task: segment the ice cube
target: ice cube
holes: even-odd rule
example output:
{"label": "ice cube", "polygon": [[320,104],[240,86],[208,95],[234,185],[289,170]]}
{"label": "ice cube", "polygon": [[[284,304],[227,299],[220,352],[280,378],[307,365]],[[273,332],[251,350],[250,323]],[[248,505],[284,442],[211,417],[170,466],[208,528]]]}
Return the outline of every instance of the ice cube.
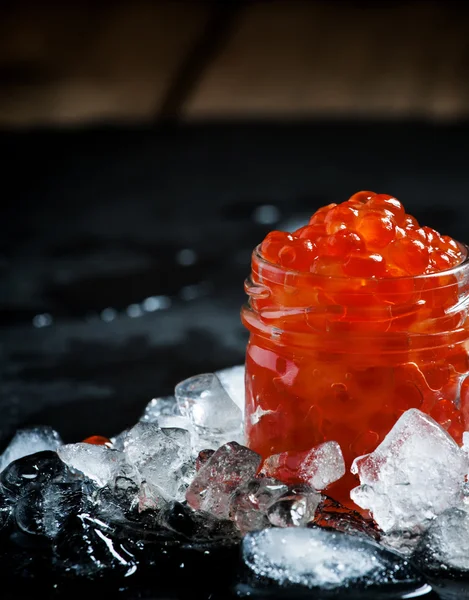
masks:
{"label": "ice cube", "polygon": [[416,409],[411,409],[403,414],[390,432],[373,453],[357,458],[352,465],[352,472],[359,475],[361,485],[351,491],[351,497],[359,507],[370,510],[375,521],[382,530],[393,537],[396,532],[407,532],[414,536],[423,532],[434,518],[448,508],[460,504],[463,497],[463,486],[468,464],[468,458],[449,434],[427,415]]}
{"label": "ice cube", "polygon": [[105,486],[99,489],[95,489],[88,494],[87,501],[82,511],[92,514],[106,523],[113,525],[120,525],[132,522],[138,523],[141,519],[138,513],[138,503],[139,485],[134,481],[124,477],[117,477],[113,486]]}
{"label": "ice cube", "polygon": [[211,457],[215,452],[215,450],[211,449],[206,449],[199,451],[199,452],[196,459],[195,468],[196,466],[196,471],[199,471],[202,467]]}
{"label": "ice cube", "polygon": [[189,431],[185,429],[177,427],[161,427],[161,431],[174,442],[179,446],[180,450],[179,455],[182,461],[185,462],[189,460],[191,456],[192,451],[191,446],[191,435]]}
{"label": "ice cube", "polygon": [[215,374],[209,373],[194,376],[176,385],[175,393],[182,415],[188,417],[194,427],[197,438],[196,444],[197,450],[208,448],[215,449],[225,442],[241,440],[242,432],[242,413],[240,409],[231,399]]}
{"label": "ice cube", "polygon": [[14,507],[14,515],[17,526],[21,531],[30,535],[42,535],[44,532],[43,523],[42,492],[41,488],[36,487],[32,487],[18,499]]}
{"label": "ice cube", "polygon": [[276,527],[303,527],[313,520],[317,508],[323,497],[317,491],[306,485],[299,485],[297,486],[292,486],[285,495],[274,502],[268,509],[268,519],[270,523]]}
{"label": "ice cube", "polygon": [[131,466],[127,464],[125,456],[122,452],[102,446],[84,443],[78,443],[74,444],[67,444],[60,447],[57,452],[60,458],[69,468],[80,472],[93,481],[99,486],[104,486],[113,483],[118,476],[136,476],[136,472]]}
{"label": "ice cube", "polygon": [[14,514],[17,526],[21,531],[30,535],[43,535],[50,538],[55,538],[58,534],[70,515],[78,512],[82,509],[87,495],[84,482],[80,481],[72,482],[50,482],[42,485],[31,486],[28,491],[17,500],[14,509]]}
{"label": "ice cube", "polygon": [[421,539],[413,557],[414,560],[423,571],[436,572],[451,570],[456,571],[469,572],[469,509],[460,507],[449,509],[438,516]]}
{"label": "ice cube", "polygon": [[199,470],[187,491],[186,496],[187,502],[193,509],[205,511],[225,519],[229,516],[231,494],[242,484],[255,476],[261,461],[261,457],[251,450],[235,442],[231,442],[220,447]]}
{"label": "ice cube", "polygon": [[244,364],[216,371],[215,374],[230,397],[240,409],[244,415],[245,403],[245,366]]}
{"label": "ice cube", "polygon": [[159,425],[158,426],[163,429],[168,428],[175,428],[187,430],[192,436],[192,424],[190,420],[186,417],[180,416],[165,416],[161,415],[154,423]]}
{"label": "ice cube", "polygon": [[114,526],[87,512],[69,514],[66,526],[62,527],[55,539],[53,548],[54,562],[62,572],[71,573],[88,578],[99,576],[104,573],[117,571],[120,576],[127,577],[133,575],[138,567],[138,560],[136,556],[136,545],[132,539]]}
{"label": "ice cube", "polygon": [[159,397],[152,399],[146,407],[140,419],[140,421],[153,423],[158,421],[160,417],[169,417],[180,416],[179,406],[174,396],[166,396],[164,397]]}
{"label": "ice cube", "polygon": [[358,534],[368,536],[378,541],[382,535],[373,520],[364,517],[356,511],[342,505],[338,502],[327,496],[323,496],[314,516],[314,520],[310,524],[310,526],[318,526],[323,528],[330,529],[345,533],[356,535]]}
{"label": "ice cube", "polygon": [[373,541],[359,536],[352,536],[320,529],[298,528],[279,529],[273,528],[249,534],[243,540],[243,558],[248,568],[258,577],[283,586],[291,585],[328,590],[343,590],[349,587],[359,588],[369,588],[373,586],[384,590],[396,584],[401,584],[399,591],[402,592],[402,585],[406,584],[411,588],[419,587],[423,582],[407,562],[396,554],[381,547]]}
{"label": "ice cube", "polygon": [[196,459],[192,457],[182,465],[177,471],[177,475],[179,483],[177,492],[175,495],[175,499],[181,502],[185,500],[187,490],[189,486],[192,482],[195,477],[196,473]]}
{"label": "ice cube", "polygon": [[3,494],[0,494],[0,530],[2,530],[8,523],[10,519],[12,508],[11,504]]}
{"label": "ice cube", "polygon": [[29,455],[12,462],[3,470],[0,476],[0,484],[3,492],[10,498],[15,498],[20,496],[27,491],[30,485],[42,485],[52,480],[58,480],[65,477],[66,471],[65,465],[60,459],[55,451],[50,451],[46,450]]}
{"label": "ice cube", "polygon": [[[136,425],[128,432],[124,442],[124,451],[128,461],[140,470],[153,466],[153,462],[164,462],[169,465],[174,463],[178,464],[182,464],[186,451],[185,447],[173,439],[175,437],[170,431],[168,435],[156,424],[140,422]],[[184,439],[187,433],[182,433]]]}
{"label": "ice cube", "polygon": [[341,449],[338,443],[334,441],[327,441],[307,451],[301,452],[288,451],[268,457],[263,464],[262,473],[268,476],[277,478],[287,482],[302,481],[317,490],[322,490],[345,475],[345,465]]}
{"label": "ice cube", "polygon": [[232,432],[214,432],[214,430],[207,429],[195,428],[192,439],[193,449],[195,456],[202,450],[207,449],[211,449],[215,450],[226,443],[232,442],[236,442],[243,445],[244,436],[241,430],[237,430]]}
{"label": "ice cube", "polygon": [[159,524],[175,533],[182,538],[199,542],[206,541],[211,543],[222,540],[231,543],[236,542],[239,536],[231,521],[219,519],[205,512],[193,511],[189,506],[176,502],[172,502],[158,514],[158,520]]}
{"label": "ice cube", "polygon": [[120,451],[124,451],[124,442],[129,430],[130,429],[126,429],[121,432],[110,438],[110,440],[112,444],[112,449],[118,450]]}
{"label": "ice cube", "polygon": [[312,449],[303,462],[300,468],[300,476],[302,480],[310,485],[317,490],[323,490],[333,483],[341,478],[345,473],[345,464],[341,449],[338,443],[334,441],[328,441]]}
{"label": "ice cube", "polygon": [[469,453],[469,431],[467,431],[463,433],[463,439],[462,437],[463,442],[462,449],[467,453]]}
{"label": "ice cube", "polygon": [[150,423],[157,426],[170,437],[174,438],[178,435],[181,445],[188,449],[189,455],[197,454],[196,448],[198,444],[198,436],[193,430],[192,424],[189,418],[181,415],[170,415],[162,414],[157,417],[145,420],[141,419],[141,422],[146,423]]}
{"label": "ice cube", "polygon": [[191,450],[182,440],[187,441],[186,432],[181,435],[171,432],[165,433],[157,424],[140,422],[129,431],[124,442],[126,456],[129,463],[135,466],[143,479],[152,486],[158,489],[160,495],[169,500],[176,498],[180,483],[180,478],[178,471],[188,459]]}
{"label": "ice cube", "polygon": [[122,476],[118,476],[114,483],[114,488],[111,489],[116,502],[125,509],[132,511],[137,504],[137,499],[139,491],[139,485],[133,480],[127,477]]}
{"label": "ice cube", "polygon": [[86,493],[83,482],[77,481],[76,482],[58,483],[50,483],[41,488],[42,496],[42,533],[53,540],[59,533],[69,515],[80,512],[85,502]]}
{"label": "ice cube", "polygon": [[56,450],[63,443],[58,433],[50,427],[45,426],[22,429],[18,430],[8,446],[0,457],[0,472],[4,470],[6,466],[15,460],[22,458],[28,455],[47,450]]}
{"label": "ice cube", "polygon": [[164,495],[159,487],[153,485],[147,481],[143,481],[138,492],[138,511],[143,512],[149,510],[156,511],[160,510],[166,506],[168,502],[165,498],[166,494]]}
{"label": "ice cube", "polygon": [[260,477],[251,480],[240,486],[232,495],[230,503],[230,516],[242,534],[252,531],[259,530],[269,526],[269,522],[267,516],[267,512],[271,505],[288,491],[288,486],[274,479],[266,477]]}

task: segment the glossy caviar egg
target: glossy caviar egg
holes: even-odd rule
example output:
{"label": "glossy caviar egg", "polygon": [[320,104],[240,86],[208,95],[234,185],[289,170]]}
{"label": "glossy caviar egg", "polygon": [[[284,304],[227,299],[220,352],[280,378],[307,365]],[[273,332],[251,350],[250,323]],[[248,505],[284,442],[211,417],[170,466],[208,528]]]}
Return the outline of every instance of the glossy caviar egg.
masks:
{"label": "glossy caviar egg", "polygon": [[112,441],[108,438],[103,436],[97,435],[93,435],[83,440],[83,443],[85,443],[93,445],[97,445],[101,446],[112,447]]}
{"label": "glossy caviar egg", "polygon": [[403,225],[406,218],[406,214],[403,205],[395,198],[385,194],[376,194],[371,197],[367,204],[368,208],[374,208],[387,214],[392,215],[397,225]]}
{"label": "glossy caviar egg", "polygon": [[365,251],[365,243],[359,234],[345,229],[341,229],[335,233],[324,238],[321,242],[319,246],[321,254],[329,256],[343,257],[353,252]]}
{"label": "glossy caviar egg", "polygon": [[360,233],[369,249],[381,249],[389,245],[396,238],[396,226],[392,217],[385,213],[384,214],[377,211],[368,211],[363,211],[360,219],[356,226],[357,232]]}
{"label": "glossy caviar egg", "polygon": [[429,266],[430,256],[429,250],[422,241],[408,237],[403,237],[402,239],[394,241],[390,246],[388,255],[391,263],[402,270],[402,272],[412,275],[420,275],[426,272]]}
{"label": "glossy caviar egg", "polygon": [[368,251],[361,252],[351,252],[346,258],[343,265],[343,270],[345,274],[351,277],[364,277],[368,278],[375,277],[384,277],[386,270],[386,266],[384,258],[381,254]]}

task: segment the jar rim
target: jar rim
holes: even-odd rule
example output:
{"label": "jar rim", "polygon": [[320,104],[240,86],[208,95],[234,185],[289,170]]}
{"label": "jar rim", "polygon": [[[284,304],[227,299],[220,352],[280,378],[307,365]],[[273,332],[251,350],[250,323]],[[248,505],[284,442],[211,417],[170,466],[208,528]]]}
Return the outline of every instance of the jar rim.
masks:
{"label": "jar rim", "polygon": [[442,276],[459,275],[463,273],[469,272],[469,246],[458,241],[456,242],[464,254],[464,259],[457,265],[449,269],[426,274],[401,276],[389,278],[379,277],[352,277],[344,275],[342,276],[332,275],[332,276],[296,270],[276,264],[265,259],[261,253],[261,244],[259,244],[253,249],[253,254],[260,263],[270,268],[279,272],[286,273],[301,277],[309,277],[314,275],[315,279],[332,281],[336,280],[363,281],[412,281],[419,280],[421,281],[435,279]]}

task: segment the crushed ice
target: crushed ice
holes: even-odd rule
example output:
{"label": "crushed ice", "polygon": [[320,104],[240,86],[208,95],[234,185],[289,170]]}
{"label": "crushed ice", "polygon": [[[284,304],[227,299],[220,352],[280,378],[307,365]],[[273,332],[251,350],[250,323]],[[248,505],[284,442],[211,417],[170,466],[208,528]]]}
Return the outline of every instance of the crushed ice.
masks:
{"label": "crushed ice", "polygon": [[352,500],[365,511],[362,515],[328,498],[327,488],[345,474],[346,468],[340,447],[333,439],[303,452],[284,452],[264,459],[243,444],[244,368],[240,366],[213,373],[197,375],[177,384],[174,395],[152,399],[137,424],[111,438],[109,443],[99,445],[83,442],[64,445],[58,433],[49,427],[37,427],[18,431],[0,458],[0,529],[50,540],[54,564],[73,573],[89,576],[112,568],[129,577],[146,561],[155,560],[152,552],[169,544],[201,544],[229,547],[242,543],[245,575],[251,584],[327,589],[398,586],[405,590],[425,589],[425,583],[412,565],[425,573],[441,570],[469,573],[469,505],[466,480],[469,470],[469,433],[465,435],[462,449],[434,420],[415,409],[405,412],[375,451],[354,461],[352,469],[360,483],[351,493]]}
{"label": "crushed ice", "polygon": [[420,578],[404,559],[382,547],[374,541],[358,536],[351,536],[341,533],[315,528],[291,528],[287,530],[275,529],[265,530],[247,535],[243,542],[243,556],[247,565],[256,575],[284,586],[288,584],[331,590],[357,586],[368,587],[377,586],[382,588],[399,583],[419,582]]}
{"label": "crushed ice", "polygon": [[35,427],[18,430],[0,458],[0,472],[4,470],[7,465],[16,460],[37,452],[49,450],[57,450],[63,443],[59,434],[50,427],[45,426],[43,427]]}
{"label": "crushed ice", "polygon": [[361,485],[351,491],[351,497],[357,505],[370,511],[376,523],[386,535],[383,541],[402,551],[410,552],[414,545],[436,517],[448,509],[462,505],[464,498],[464,484],[468,470],[468,456],[445,430],[430,417],[415,408],[404,413],[380,445],[370,454],[356,458],[352,466],[352,472],[359,475]]}

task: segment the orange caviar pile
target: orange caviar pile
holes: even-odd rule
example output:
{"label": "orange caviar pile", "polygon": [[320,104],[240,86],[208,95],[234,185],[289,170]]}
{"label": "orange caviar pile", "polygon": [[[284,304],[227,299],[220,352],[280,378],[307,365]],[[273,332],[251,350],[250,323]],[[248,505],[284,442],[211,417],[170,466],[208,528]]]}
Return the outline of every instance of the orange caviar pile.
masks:
{"label": "orange caviar pile", "polygon": [[[251,277],[245,282],[250,303],[242,309],[242,320],[251,333],[246,355],[246,435],[249,446],[265,457],[284,452],[303,452],[325,441],[336,440],[341,446],[348,470],[355,457],[373,451],[406,409],[417,408],[431,415],[460,444],[464,430],[469,430],[469,273],[465,248],[452,239],[418,223],[393,196],[360,191],[345,202],[320,208],[311,218],[308,225],[292,233],[276,231],[269,233],[259,248],[253,252]],[[326,492],[335,499],[350,504],[349,492],[359,481],[349,472]]]}
{"label": "orange caviar pile", "polygon": [[456,266],[462,261],[463,255],[457,243],[450,236],[441,235],[431,227],[421,227],[414,217],[406,213],[401,203],[393,196],[363,191],[355,194],[347,201],[340,204],[331,204],[321,208],[311,217],[309,224],[291,233],[276,231],[269,233],[261,246],[261,253],[265,259],[286,268],[329,276],[356,277],[393,277],[414,276],[438,272]]}

